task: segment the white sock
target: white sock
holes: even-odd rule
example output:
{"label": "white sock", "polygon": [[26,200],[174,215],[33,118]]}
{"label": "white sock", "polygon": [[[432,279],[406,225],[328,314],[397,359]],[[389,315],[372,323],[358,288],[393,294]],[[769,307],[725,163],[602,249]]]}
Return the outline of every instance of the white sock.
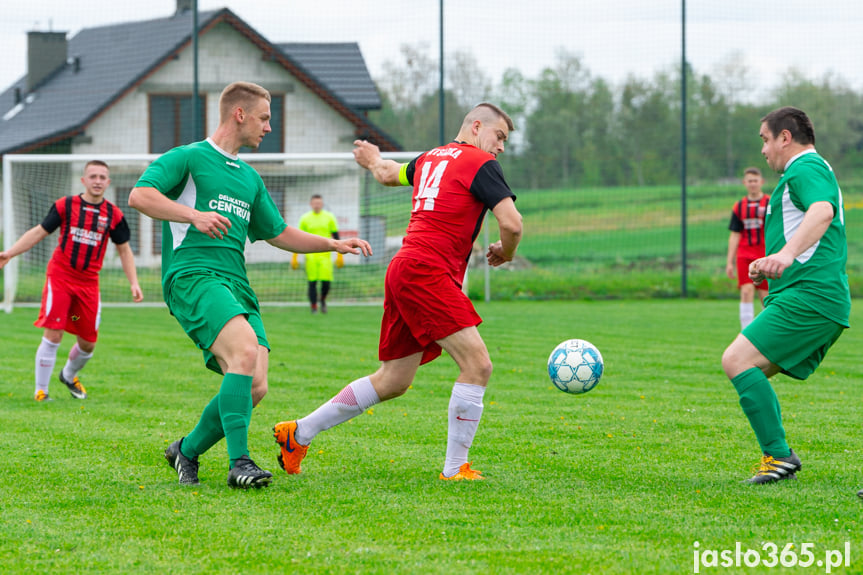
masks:
{"label": "white sock", "polygon": [[477,430],[483,409],[482,400],[486,387],[458,382],[454,384],[449,405],[449,417],[447,450],[443,473],[444,477],[451,477],[457,473],[462,465],[468,461],[468,453]]}
{"label": "white sock", "polygon": [[753,320],[754,316],[754,305],[751,301],[750,303],[740,303],[739,312],[740,317],[741,329],[745,329]]}
{"label": "white sock", "polygon": [[35,393],[41,390],[48,393],[50,379],[55,365],[57,352],[60,344],[51,342],[43,337],[36,353],[35,360]]}
{"label": "white sock", "polygon": [[308,446],[317,434],[359,415],[372,406],[381,402],[369,378],[363,377],[353,382],[344,388],[335,396],[306,417],[299,420],[295,437],[298,443]]}
{"label": "white sock", "polygon": [[76,342],[75,345],[70,350],[67,361],[63,368],[62,373],[65,380],[71,382],[77,376],[80,371],[86,364],[89,359],[93,356],[92,352],[89,353],[82,351]]}

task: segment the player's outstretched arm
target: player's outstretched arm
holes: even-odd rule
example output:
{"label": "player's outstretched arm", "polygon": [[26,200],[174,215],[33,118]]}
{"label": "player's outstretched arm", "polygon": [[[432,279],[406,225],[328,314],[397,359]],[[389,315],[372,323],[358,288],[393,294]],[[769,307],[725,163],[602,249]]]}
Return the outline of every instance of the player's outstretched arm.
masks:
{"label": "player's outstretched arm", "polygon": [[40,225],[36,225],[25,233],[11,246],[9,250],[4,251],[0,251],[0,270],[14,257],[28,251],[50,234]]}
{"label": "player's outstretched arm", "polygon": [[754,261],[750,266],[750,278],[754,279],[758,277],[769,279],[780,278],[785,269],[792,265],[795,259],[819,241],[829,227],[834,217],[833,205],[826,201],[819,201],[810,205],[804,217],[795,233],[780,251]]}
{"label": "player's outstretched arm", "polygon": [[399,172],[401,168],[401,164],[392,160],[387,160],[382,158],[378,146],[372,144],[365,140],[355,140],[353,143],[355,147],[353,151],[356,162],[362,167],[370,171],[377,181],[382,184],[388,186],[398,186],[402,185],[399,178]]}
{"label": "player's outstretched arm", "polygon": [[500,233],[500,240],[488,247],[487,258],[489,265],[498,266],[513,259],[522,235],[522,217],[516,208],[512,198],[506,198],[498,203],[492,211],[498,222]]}
{"label": "player's outstretched arm", "polygon": [[143,301],[143,294],[138,282],[137,273],[134,260],[134,256],[131,248],[129,242],[125,242],[116,246],[121,262],[122,268],[129,282],[132,295],[133,301],[137,303]]}
{"label": "player's outstretched arm", "polygon": [[174,201],[165,196],[155,188],[149,187],[135,187],[131,192],[129,198],[129,206],[154,219],[182,223],[192,224],[196,229],[212,238],[221,239],[231,226],[230,219],[215,212],[202,212]]}
{"label": "player's outstretched arm", "polygon": [[336,251],[341,254],[349,253],[354,254],[372,255],[371,246],[364,240],[356,238],[341,240],[311,234],[292,227],[288,226],[277,236],[266,241],[273,246],[284,250],[299,253],[315,253]]}

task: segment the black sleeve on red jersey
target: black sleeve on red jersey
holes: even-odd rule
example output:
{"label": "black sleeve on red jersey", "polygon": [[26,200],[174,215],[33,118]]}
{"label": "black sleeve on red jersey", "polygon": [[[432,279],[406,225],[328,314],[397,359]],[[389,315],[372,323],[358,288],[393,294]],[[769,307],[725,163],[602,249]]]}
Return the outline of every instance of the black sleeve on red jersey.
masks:
{"label": "black sleeve on red jersey", "polygon": [[741,218],[737,214],[737,209],[739,205],[738,203],[732,211],[731,217],[728,229],[733,232],[742,232],[744,229],[744,224]]}
{"label": "black sleeve on red jersey", "polygon": [[56,204],[52,204],[48,214],[46,216],[41,223],[41,225],[49,234],[56,230],[61,224],[61,218],[59,213],[56,207]]}
{"label": "black sleeve on red jersey", "polygon": [[416,164],[420,157],[423,155],[421,154],[409,162],[408,166],[407,166],[405,174],[410,185],[413,186],[413,180],[416,168]]}
{"label": "black sleeve on red jersey", "polygon": [[505,180],[499,163],[495,160],[488,160],[479,170],[475,176],[470,188],[470,192],[478,199],[483,202],[486,207],[493,210],[496,205],[502,200],[509,197],[516,199],[516,197],[509,187]]}
{"label": "black sleeve on red jersey", "polygon": [[111,239],[115,244],[122,244],[126,243],[130,240],[131,234],[126,218],[122,217],[115,227],[109,231]]}

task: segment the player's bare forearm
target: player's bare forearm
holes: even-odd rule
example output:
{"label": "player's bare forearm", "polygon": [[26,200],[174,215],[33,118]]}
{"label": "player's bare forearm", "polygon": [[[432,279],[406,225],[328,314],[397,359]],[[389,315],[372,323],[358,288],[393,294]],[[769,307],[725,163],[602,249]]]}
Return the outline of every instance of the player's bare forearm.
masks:
{"label": "player's bare forearm", "polygon": [[401,185],[399,178],[399,172],[402,165],[392,160],[387,160],[382,158],[378,147],[364,140],[357,140],[353,142],[355,147],[353,151],[356,162],[362,167],[370,171],[377,181],[382,184],[388,186],[397,186]]}
{"label": "player's bare forearm", "polygon": [[728,244],[727,263],[731,265],[735,263],[738,249],[741,238],[741,232],[731,232],[729,238]]}
{"label": "player's bare forearm", "polygon": [[736,266],[736,259],[740,241],[741,239],[741,232],[731,232],[729,237],[726,270],[728,277],[732,279],[734,278],[734,270]]}
{"label": "player's bare forearm", "polygon": [[134,255],[128,242],[117,245],[117,250],[121,261],[121,265],[129,283],[134,302],[139,302],[143,300],[143,294],[138,281],[136,268],[134,259]]}
{"label": "player's bare forearm", "polygon": [[511,198],[506,198],[498,203],[494,208],[492,212],[498,222],[498,226],[500,231],[500,247],[501,251],[499,255],[507,261],[510,261],[514,256],[521,239],[523,230],[522,217]]}
{"label": "player's bare forearm", "polygon": [[4,267],[13,257],[27,252],[49,235],[49,234],[41,225],[37,225],[25,232],[8,250],[0,252],[0,268]]}
{"label": "player's bare forearm", "polygon": [[150,187],[136,187],[130,192],[129,201],[129,206],[154,219],[182,223],[191,223],[195,210],[172,200],[160,193],[157,189]]}
{"label": "player's bare forearm", "polygon": [[196,229],[212,238],[222,239],[223,235],[228,233],[231,224],[228,218],[216,212],[202,212],[181,204],[166,197],[156,189],[151,187],[135,187],[131,192],[129,198],[129,206],[154,219],[173,222],[192,224]]}
{"label": "player's bare forearm", "polygon": [[834,217],[833,205],[828,202],[824,201],[811,204],[798,228],[794,234],[787,242],[780,252],[784,252],[793,259],[799,256],[819,241],[829,227]]}
{"label": "player's bare forearm", "polygon": [[266,241],[273,246],[284,250],[296,253],[315,253],[335,251],[342,254],[349,253],[355,254],[372,255],[372,249],[366,241],[355,238],[343,240],[337,240],[331,237],[318,236],[289,226],[279,235]]}
{"label": "player's bare forearm", "polygon": [[833,205],[828,202],[824,201],[811,204],[798,228],[782,249],[778,252],[759,259],[753,262],[750,267],[750,278],[755,279],[759,277],[769,279],[781,277],[785,269],[792,265],[795,259],[819,241],[829,227],[834,217]]}

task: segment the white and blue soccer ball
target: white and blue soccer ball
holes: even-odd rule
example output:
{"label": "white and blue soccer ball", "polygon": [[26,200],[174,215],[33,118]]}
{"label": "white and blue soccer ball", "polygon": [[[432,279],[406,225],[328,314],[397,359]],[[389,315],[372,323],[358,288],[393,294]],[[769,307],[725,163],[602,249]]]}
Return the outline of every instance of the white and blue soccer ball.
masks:
{"label": "white and blue soccer ball", "polygon": [[548,360],[548,372],[553,384],[562,391],[573,394],[581,394],[589,391],[597,385],[603,373],[603,359],[598,349],[589,342],[579,339],[570,339],[559,344],[552,352]]}

